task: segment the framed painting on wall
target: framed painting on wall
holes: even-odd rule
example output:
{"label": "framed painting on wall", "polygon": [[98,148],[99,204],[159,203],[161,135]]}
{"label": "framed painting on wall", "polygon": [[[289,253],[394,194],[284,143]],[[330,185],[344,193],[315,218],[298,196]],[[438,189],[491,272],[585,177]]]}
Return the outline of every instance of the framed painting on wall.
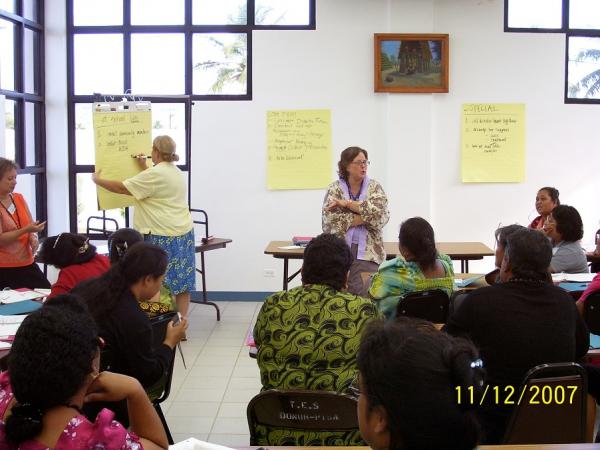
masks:
{"label": "framed painting on wall", "polygon": [[449,84],[449,38],[448,34],[374,34],[374,74],[375,92],[410,93],[447,93]]}

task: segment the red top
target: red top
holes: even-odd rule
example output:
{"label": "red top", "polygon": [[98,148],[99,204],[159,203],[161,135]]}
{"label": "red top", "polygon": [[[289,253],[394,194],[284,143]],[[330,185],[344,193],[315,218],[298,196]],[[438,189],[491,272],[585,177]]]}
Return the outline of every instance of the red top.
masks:
{"label": "red top", "polygon": [[52,285],[51,292],[49,297],[67,293],[79,283],[87,279],[100,276],[108,270],[110,266],[110,261],[106,256],[97,254],[87,262],[80,264],[74,264],[60,270],[58,278],[55,284]]}
{"label": "red top", "polygon": [[598,291],[600,291],[600,271],[593,279],[581,296],[578,301],[583,302],[585,301],[588,296]]}

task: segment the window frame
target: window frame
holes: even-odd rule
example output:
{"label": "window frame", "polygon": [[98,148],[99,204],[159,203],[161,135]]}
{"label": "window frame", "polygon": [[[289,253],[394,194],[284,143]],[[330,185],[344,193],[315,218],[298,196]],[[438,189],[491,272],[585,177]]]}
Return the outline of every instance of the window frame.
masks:
{"label": "window frame", "polygon": [[[191,182],[191,130],[189,125],[191,121],[191,106],[193,101],[247,101],[253,99],[252,82],[252,36],[254,30],[316,30],[316,0],[306,0],[309,8],[309,23],[305,25],[255,25],[255,0],[247,0],[247,23],[243,25],[192,25],[192,0],[184,0],[184,23],[179,25],[131,25],[131,0],[123,0],[123,25],[91,26],[74,25],[74,0],[66,0],[67,45],[67,96],[68,136],[69,196],[70,213],[69,220],[71,231],[77,232],[77,193],[76,178],[79,173],[93,173],[94,165],[76,165],[75,118],[75,104],[94,102],[94,95],[76,95],[74,91],[74,36],[78,34],[102,34],[115,33],[123,35],[123,84],[125,92],[131,92],[131,34],[138,33],[158,34],[165,33],[180,33],[184,35],[184,92],[182,96],[170,95],[152,95],[152,93],[134,92],[135,96],[139,96],[154,103],[170,103],[187,102],[186,110],[186,164],[177,166],[182,170],[188,172],[188,202],[190,198]],[[193,94],[193,63],[192,44],[194,33],[233,33],[246,34],[247,51],[246,55],[247,67],[246,94],[232,95],[221,94],[207,95]],[[105,96],[123,97],[123,93],[111,93],[101,92]],[[104,239],[102,234],[89,234],[92,239]],[[126,214],[126,225],[130,215]]]}
{"label": "window frame", "polygon": [[600,38],[600,29],[592,29],[570,28],[569,23],[570,0],[562,0],[562,26],[559,28],[520,28],[508,26],[509,6],[509,0],[504,0],[504,32],[527,33],[563,33],[565,36],[564,75],[563,98],[564,104],[600,104],[600,98],[596,99],[578,98],[572,98],[568,96],[569,92],[568,86],[569,78],[569,39],[572,37],[581,37]]}
{"label": "window frame", "polygon": [[[44,44],[45,40],[44,11],[44,0],[37,0],[34,11],[37,21],[25,18],[24,13],[24,0],[15,0],[15,13],[0,9],[0,18],[14,24],[14,37],[13,41],[14,61],[13,71],[14,79],[14,90],[0,89],[0,95],[4,95],[6,100],[15,102],[14,120],[15,142],[15,154],[14,159],[20,168],[18,174],[30,175],[34,176],[35,195],[36,199],[35,210],[31,212],[35,221],[47,221],[47,177],[46,162],[45,117],[45,61]],[[31,58],[33,77],[33,92],[26,92],[25,87],[27,74],[25,70],[27,66],[25,61],[27,56],[25,34],[25,30],[32,30],[38,37],[34,41]],[[34,113],[33,127],[34,145],[34,164],[27,164],[27,133],[26,104],[32,104]],[[39,235],[47,235],[46,228]],[[3,116],[2,120],[5,127]]]}

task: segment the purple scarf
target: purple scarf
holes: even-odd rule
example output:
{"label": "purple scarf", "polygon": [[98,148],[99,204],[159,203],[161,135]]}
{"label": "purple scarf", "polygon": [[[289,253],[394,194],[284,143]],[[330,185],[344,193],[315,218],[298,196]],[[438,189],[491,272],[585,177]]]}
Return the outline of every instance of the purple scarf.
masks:
{"label": "purple scarf", "polygon": [[[368,232],[364,224],[356,227],[350,227],[347,231],[345,236],[347,244],[351,248],[353,243],[358,243],[358,248],[356,258],[359,259],[364,259]],[[358,201],[366,201],[368,188],[370,180],[366,175],[362,182],[358,198]],[[340,178],[339,181],[345,200],[351,200],[349,186],[345,179]]]}

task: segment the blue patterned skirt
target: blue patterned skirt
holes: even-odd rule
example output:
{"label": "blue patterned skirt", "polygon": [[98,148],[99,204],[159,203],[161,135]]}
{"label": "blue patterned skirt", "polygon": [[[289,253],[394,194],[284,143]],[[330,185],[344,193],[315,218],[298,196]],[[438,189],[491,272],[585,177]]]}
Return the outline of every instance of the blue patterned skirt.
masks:
{"label": "blue patterned skirt", "polygon": [[165,278],[164,284],[168,286],[174,295],[195,290],[195,248],[194,233],[192,229],[187,233],[180,236],[163,236],[150,234],[143,237],[145,241],[159,246],[167,252],[169,261]]}

